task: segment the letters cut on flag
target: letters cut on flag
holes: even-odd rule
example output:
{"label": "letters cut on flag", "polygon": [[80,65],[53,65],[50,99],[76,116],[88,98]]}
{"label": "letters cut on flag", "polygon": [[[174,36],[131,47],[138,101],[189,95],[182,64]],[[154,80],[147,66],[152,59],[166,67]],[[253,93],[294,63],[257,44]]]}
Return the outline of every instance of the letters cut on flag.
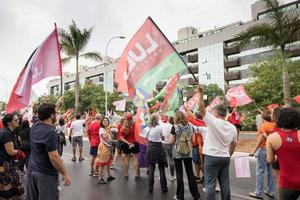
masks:
{"label": "letters cut on flag", "polygon": [[55,76],[62,76],[62,69],[59,44],[58,39],[57,29],[55,29],[32,54],[26,64],[19,76],[15,84],[11,93],[9,101],[7,105],[6,112],[9,113],[26,107],[30,104],[30,100],[32,91],[32,86],[43,79],[48,77]]}
{"label": "letters cut on flag", "polygon": [[218,97],[215,97],[211,103],[210,103],[208,107],[208,111],[210,111],[210,113],[213,108],[214,107],[217,105],[222,104],[223,103],[221,99],[217,96]]}
{"label": "letters cut on flag", "polygon": [[115,81],[118,83],[118,90],[124,93],[128,93],[130,98],[134,98],[137,97],[145,101],[150,97],[158,82],[186,69],[186,66],[174,48],[171,44],[159,29],[149,16],[146,21],[129,42],[122,54],[116,67]]}
{"label": "letters cut on flag", "polygon": [[113,104],[116,108],[117,111],[125,111],[126,103],[126,99],[124,99],[117,101],[113,102]]}
{"label": "letters cut on flag", "polygon": [[230,107],[233,107],[245,105],[253,101],[252,100],[249,96],[248,96],[244,87],[245,86],[240,85],[239,86],[232,88],[228,90],[225,96],[228,101],[229,101],[230,105]]}

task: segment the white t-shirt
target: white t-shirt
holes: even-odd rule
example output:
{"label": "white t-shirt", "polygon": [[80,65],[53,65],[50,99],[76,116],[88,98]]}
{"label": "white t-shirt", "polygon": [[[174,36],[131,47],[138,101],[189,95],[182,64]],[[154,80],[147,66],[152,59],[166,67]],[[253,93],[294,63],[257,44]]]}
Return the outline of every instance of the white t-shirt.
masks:
{"label": "white t-shirt", "polygon": [[237,132],[236,127],[229,122],[228,121],[217,118],[207,111],[203,119],[205,121],[207,128],[207,133],[205,139],[204,138],[203,154],[218,157],[230,157],[229,148],[231,142],[236,142],[237,140]]}
{"label": "white t-shirt", "polygon": [[162,127],[161,125],[157,125],[157,126],[149,128],[148,131],[150,130],[149,135],[147,132],[148,138],[147,136],[148,141],[155,142],[162,142],[162,135],[163,137],[162,131]]}
{"label": "white t-shirt", "polygon": [[72,136],[83,136],[83,126],[85,122],[85,120],[76,120],[72,122],[71,126],[72,132]]}
{"label": "white t-shirt", "polygon": [[171,132],[170,134],[173,125],[169,123],[170,122],[164,123],[163,122],[160,124],[162,128],[162,134],[164,137],[165,139],[161,142],[165,144],[170,144],[170,140],[172,135],[171,136]]}

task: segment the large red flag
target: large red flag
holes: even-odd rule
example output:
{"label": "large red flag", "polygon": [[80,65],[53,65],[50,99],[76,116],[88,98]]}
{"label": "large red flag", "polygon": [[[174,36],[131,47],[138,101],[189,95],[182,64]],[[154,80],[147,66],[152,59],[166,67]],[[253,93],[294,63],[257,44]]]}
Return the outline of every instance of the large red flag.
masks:
{"label": "large red flag", "polygon": [[245,105],[253,101],[252,100],[249,96],[248,96],[244,87],[245,86],[240,85],[239,86],[232,88],[228,90],[225,97],[229,101],[230,105],[230,107],[233,107]]}
{"label": "large red flag", "polygon": [[181,71],[185,70],[186,66],[171,44],[149,16],[146,21],[129,42],[122,54],[116,67],[115,81],[118,83],[118,90],[125,93],[129,93],[130,98],[138,97],[140,99],[145,100],[150,97],[157,83],[162,80],[166,79]]}
{"label": "large red flag", "polygon": [[13,112],[24,107],[27,107],[30,103],[31,91],[34,84],[47,77],[54,76],[62,76],[62,67],[60,54],[60,50],[59,46],[57,29],[55,29],[32,54],[26,64],[19,76],[15,84],[10,97],[6,110],[7,113]]}
{"label": "large red flag", "polygon": [[294,96],[294,100],[299,104],[300,104],[300,95],[299,95],[295,97]]}

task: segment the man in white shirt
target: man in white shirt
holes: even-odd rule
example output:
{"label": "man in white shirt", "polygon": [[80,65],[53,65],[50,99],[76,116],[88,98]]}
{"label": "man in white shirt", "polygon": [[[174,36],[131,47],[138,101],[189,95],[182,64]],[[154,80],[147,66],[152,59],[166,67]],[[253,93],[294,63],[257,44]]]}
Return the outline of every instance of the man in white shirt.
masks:
{"label": "man in white shirt", "polygon": [[71,159],[74,163],[76,160],[76,149],[78,143],[79,149],[79,161],[83,161],[84,159],[82,155],[83,143],[83,136],[85,120],[82,120],[80,119],[81,117],[78,113],[75,118],[76,118],[76,120],[72,122],[71,126],[70,133],[69,137],[72,137],[73,156],[73,158]]}
{"label": "man in white shirt", "polygon": [[230,194],[229,171],[230,158],[235,149],[237,138],[237,131],[234,125],[229,122],[225,120],[227,113],[227,109],[225,105],[221,104],[217,105],[212,110],[212,114],[206,111],[204,102],[203,97],[203,88],[198,85],[199,95],[200,93],[199,109],[204,121],[205,121],[207,128],[207,133],[204,142],[203,150],[204,158],[204,168],[205,186],[206,190],[205,199],[208,200],[215,199],[215,194],[216,180],[218,179],[220,184],[221,190],[221,200],[231,200]]}

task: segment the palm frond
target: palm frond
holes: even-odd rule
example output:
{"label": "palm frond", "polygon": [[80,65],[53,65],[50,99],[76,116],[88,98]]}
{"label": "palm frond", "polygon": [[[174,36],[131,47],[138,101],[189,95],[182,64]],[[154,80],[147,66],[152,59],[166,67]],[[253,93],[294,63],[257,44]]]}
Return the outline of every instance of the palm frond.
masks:
{"label": "palm frond", "polygon": [[81,54],[80,57],[85,57],[83,58],[88,59],[96,61],[102,61],[103,59],[103,55],[102,57],[101,53],[97,52],[89,52],[87,53]]}
{"label": "palm frond", "polygon": [[74,57],[66,57],[64,58],[61,59],[63,65],[67,65]]}
{"label": "palm frond", "polygon": [[255,42],[258,43],[259,46],[264,46],[273,45],[274,41],[276,43],[278,42],[278,38],[276,34],[273,33],[277,30],[274,30],[269,24],[263,23],[259,23],[261,24],[257,24],[250,27],[245,31],[242,32],[236,35],[235,38],[237,40],[237,44],[240,46],[244,46],[252,42],[254,39],[255,37]]}

